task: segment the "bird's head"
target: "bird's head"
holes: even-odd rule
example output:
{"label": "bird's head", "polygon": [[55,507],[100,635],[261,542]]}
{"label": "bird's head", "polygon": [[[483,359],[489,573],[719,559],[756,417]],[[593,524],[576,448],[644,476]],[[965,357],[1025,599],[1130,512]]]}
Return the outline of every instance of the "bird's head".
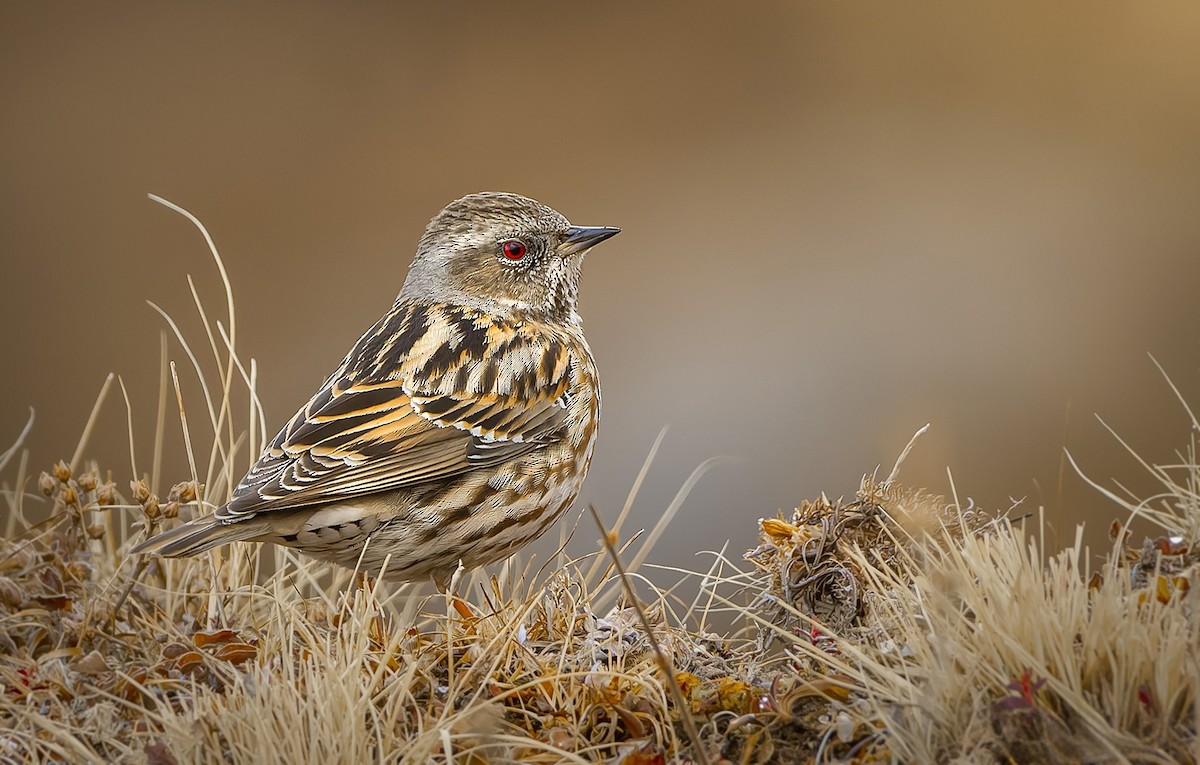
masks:
{"label": "bird's head", "polygon": [[533,199],[509,193],[488,192],[469,195],[450,203],[428,223],[398,299],[443,302],[468,306],[499,315],[522,314],[550,321],[577,321],[576,302],[582,261],[589,248],[620,232],[618,228],[573,226],[562,214]]}

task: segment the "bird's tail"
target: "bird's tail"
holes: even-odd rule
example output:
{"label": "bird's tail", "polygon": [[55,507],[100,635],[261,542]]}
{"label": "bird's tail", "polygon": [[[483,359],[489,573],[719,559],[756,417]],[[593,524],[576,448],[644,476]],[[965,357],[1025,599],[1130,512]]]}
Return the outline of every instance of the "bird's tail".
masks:
{"label": "bird's tail", "polygon": [[182,557],[193,556],[219,546],[237,541],[245,541],[261,536],[269,530],[265,521],[252,519],[231,524],[223,523],[210,514],[164,531],[138,544],[130,550],[131,554],[151,553],[167,557]]}

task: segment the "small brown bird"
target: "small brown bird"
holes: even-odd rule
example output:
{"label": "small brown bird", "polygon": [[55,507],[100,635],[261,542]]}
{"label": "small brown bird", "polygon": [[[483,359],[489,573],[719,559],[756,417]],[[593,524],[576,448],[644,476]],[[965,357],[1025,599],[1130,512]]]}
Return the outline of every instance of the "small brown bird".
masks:
{"label": "small brown bird", "polygon": [[617,228],[572,226],[562,214],[532,199],[509,193],[478,193],[455,200],[429,222],[398,298],[390,310],[360,338],[322,387],[269,444],[226,502],[213,513],[159,534],[132,549],[171,557],[190,556],[239,539],[287,545],[315,558],[378,573],[387,559],[386,578],[409,581],[429,576],[444,586],[460,562],[470,568],[501,560],[546,531],[575,499],[590,465],[600,408],[597,374],[576,307],[582,261],[590,248],[620,232]]}

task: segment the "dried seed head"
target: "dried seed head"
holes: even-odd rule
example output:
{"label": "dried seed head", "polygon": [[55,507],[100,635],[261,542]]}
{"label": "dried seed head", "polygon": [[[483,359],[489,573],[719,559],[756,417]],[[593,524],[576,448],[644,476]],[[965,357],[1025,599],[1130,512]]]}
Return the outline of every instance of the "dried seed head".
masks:
{"label": "dried seed head", "polygon": [[162,514],[164,518],[170,519],[179,518],[180,503],[176,501],[170,501],[162,506]]}
{"label": "dried seed head", "polygon": [[88,581],[92,578],[93,570],[92,565],[81,560],[75,560],[66,566],[64,571],[70,579],[76,582],[84,582]]}
{"label": "dried seed head", "polygon": [[323,624],[329,620],[329,614],[324,605],[319,602],[312,602],[305,604],[305,614],[310,621],[317,624]]}
{"label": "dried seed head", "polygon": [[38,484],[39,489],[45,496],[49,497],[53,495],[57,487],[57,481],[48,473],[43,471],[39,477]]}
{"label": "dried seed head", "polygon": [[95,540],[103,538],[107,532],[107,528],[106,524],[98,522],[87,527],[86,532],[89,538]]}
{"label": "dried seed head", "polygon": [[117,501],[114,481],[109,481],[99,485],[96,490],[96,501],[99,506],[104,507],[115,505]]}
{"label": "dried seed head", "polygon": [[142,503],[145,516],[150,519],[158,518],[162,513],[156,498],[150,496]]}
{"label": "dried seed head", "polygon": [[152,495],[145,481],[141,480],[138,481],[131,481],[130,485],[133,495],[133,500],[140,504],[145,505],[147,501]]}
{"label": "dried seed head", "polygon": [[198,497],[199,491],[202,487],[195,481],[186,481],[175,484],[171,489],[167,497],[171,501],[182,503],[187,503],[195,501]]}
{"label": "dried seed head", "polygon": [[98,477],[95,471],[89,470],[79,476],[76,483],[81,491],[88,492],[95,490],[98,484]]}
{"label": "dried seed head", "polygon": [[53,466],[52,471],[55,478],[64,483],[71,478],[72,473],[70,468],[65,461],[61,460]]}
{"label": "dried seed head", "polygon": [[68,506],[76,506],[79,500],[77,491],[73,484],[68,484],[62,494],[62,501]]}

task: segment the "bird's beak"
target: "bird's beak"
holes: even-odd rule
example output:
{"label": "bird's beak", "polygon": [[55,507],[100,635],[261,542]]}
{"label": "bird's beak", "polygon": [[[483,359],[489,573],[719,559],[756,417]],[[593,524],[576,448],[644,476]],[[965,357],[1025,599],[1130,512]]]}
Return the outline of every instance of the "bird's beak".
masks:
{"label": "bird's beak", "polygon": [[567,237],[557,249],[557,253],[564,257],[583,252],[619,233],[621,229],[613,227],[594,227],[572,226],[567,231]]}

